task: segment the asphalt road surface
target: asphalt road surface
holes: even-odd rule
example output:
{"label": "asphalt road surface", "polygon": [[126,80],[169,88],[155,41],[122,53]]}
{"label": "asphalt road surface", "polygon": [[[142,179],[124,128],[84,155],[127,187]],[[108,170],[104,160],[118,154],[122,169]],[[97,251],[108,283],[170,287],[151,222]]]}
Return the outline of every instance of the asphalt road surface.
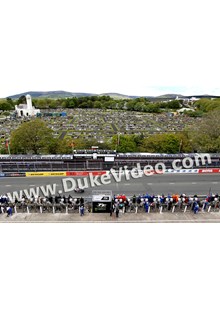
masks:
{"label": "asphalt road surface", "polygon": [[[116,182],[113,176],[111,175],[110,184],[105,185],[100,183],[100,177],[93,179],[94,183],[97,182],[102,185],[97,186],[87,177],[88,186],[85,190],[84,196],[90,196],[93,190],[112,190],[113,194],[124,194],[128,196],[135,194],[141,194],[145,193],[154,194],[183,193],[191,195],[195,194],[202,195],[207,195],[210,191],[214,193],[220,193],[220,174],[168,174],[162,175],[144,176],[140,178],[131,178],[128,181],[123,175],[120,182]],[[73,189],[80,178],[84,185],[82,178],[50,177],[19,177],[15,178],[0,178],[0,194],[9,193],[15,191],[35,189],[37,187],[49,185],[53,186],[56,190],[56,193],[59,192],[68,196],[69,194],[74,195]],[[65,184],[67,188],[63,188]]]}

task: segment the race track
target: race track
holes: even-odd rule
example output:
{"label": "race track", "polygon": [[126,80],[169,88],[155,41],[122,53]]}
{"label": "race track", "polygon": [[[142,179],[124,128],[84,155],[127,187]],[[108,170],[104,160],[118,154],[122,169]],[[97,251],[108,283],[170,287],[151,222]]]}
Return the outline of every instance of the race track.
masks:
{"label": "race track", "polygon": [[[165,175],[156,175],[134,179],[126,180],[124,176],[122,177],[121,181],[117,182],[111,176],[111,183],[107,185],[91,186],[91,182],[89,178],[87,178],[89,188],[85,189],[84,196],[90,196],[93,190],[112,190],[113,194],[124,194],[128,196],[130,195],[137,194],[135,195],[146,193],[158,195],[156,194],[183,193],[191,195],[195,194],[202,195],[207,195],[210,191],[214,193],[220,193],[220,174],[167,174]],[[14,191],[18,191],[26,189],[35,188],[39,186],[43,186],[56,184],[56,192],[67,195],[74,195],[74,191],[64,191],[63,184],[67,178],[61,177],[21,177],[19,178],[0,178],[0,194],[11,193]],[[68,185],[68,189],[80,178],[69,178]],[[96,179],[100,184],[100,177]]]}

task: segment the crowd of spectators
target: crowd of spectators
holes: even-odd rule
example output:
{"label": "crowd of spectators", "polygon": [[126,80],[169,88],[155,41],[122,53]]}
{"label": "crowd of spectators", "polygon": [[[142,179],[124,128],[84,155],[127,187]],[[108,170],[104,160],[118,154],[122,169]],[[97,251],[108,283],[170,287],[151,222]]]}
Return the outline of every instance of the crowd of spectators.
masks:
{"label": "crowd of spectators", "polygon": [[218,194],[210,194],[203,198],[199,198],[196,194],[193,196],[188,196],[185,194],[168,194],[166,197],[164,194],[155,196],[147,193],[145,194],[136,196],[135,194],[131,198],[127,198],[125,195],[120,195],[114,196],[112,203],[113,203],[113,210],[119,210],[121,209],[123,213],[130,212],[134,209],[136,214],[140,208],[146,212],[155,211],[157,210],[161,212],[165,210],[174,212],[176,210],[184,211],[191,210],[196,214],[200,211],[206,211],[209,207],[215,210],[219,209],[220,203],[220,198]]}
{"label": "crowd of spectators", "polygon": [[[179,211],[186,212],[187,210],[195,213],[213,210],[214,211],[220,209],[220,196],[217,194],[211,194],[202,197],[197,195],[191,196],[185,194],[151,195],[147,193],[146,194],[128,197],[125,195],[114,195],[110,209],[110,217],[114,212],[117,218],[120,213],[132,212],[136,213],[141,212],[159,212],[168,211],[172,212]],[[70,195],[68,197],[59,195],[47,197],[32,197],[28,199],[27,197],[23,196],[20,200],[10,201],[9,197],[5,194],[0,196],[0,213],[7,213],[7,216],[11,216],[17,212],[49,212],[53,213],[60,212],[78,212],[82,217],[85,213],[85,211],[92,212],[92,205],[91,200],[80,197],[77,198]]]}

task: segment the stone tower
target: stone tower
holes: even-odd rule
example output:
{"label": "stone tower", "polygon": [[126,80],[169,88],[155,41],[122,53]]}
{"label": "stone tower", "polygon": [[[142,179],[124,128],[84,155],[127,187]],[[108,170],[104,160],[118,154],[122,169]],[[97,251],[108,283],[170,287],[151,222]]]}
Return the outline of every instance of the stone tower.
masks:
{"label": "stone tower", "polygon": [[30,111],[32,111],[33,107],[32,106],[32,100],[30,95],[28,93],[26,96],[27,109]]}

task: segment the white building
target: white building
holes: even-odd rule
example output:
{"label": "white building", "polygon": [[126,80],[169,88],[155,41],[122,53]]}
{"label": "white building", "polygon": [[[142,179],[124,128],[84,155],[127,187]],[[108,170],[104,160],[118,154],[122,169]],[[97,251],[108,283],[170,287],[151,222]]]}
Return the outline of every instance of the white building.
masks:
{"label": "white building", "polygon": [[26,95],[26,104],[23,104],[15,105],[15,111],[16,111],[18,116],[20,117],[25,116],[25,117],[34,116],[38,113],[40,113],[40,109],[34,109],[36,108],[32,106],[32,100],[30,94]]}

